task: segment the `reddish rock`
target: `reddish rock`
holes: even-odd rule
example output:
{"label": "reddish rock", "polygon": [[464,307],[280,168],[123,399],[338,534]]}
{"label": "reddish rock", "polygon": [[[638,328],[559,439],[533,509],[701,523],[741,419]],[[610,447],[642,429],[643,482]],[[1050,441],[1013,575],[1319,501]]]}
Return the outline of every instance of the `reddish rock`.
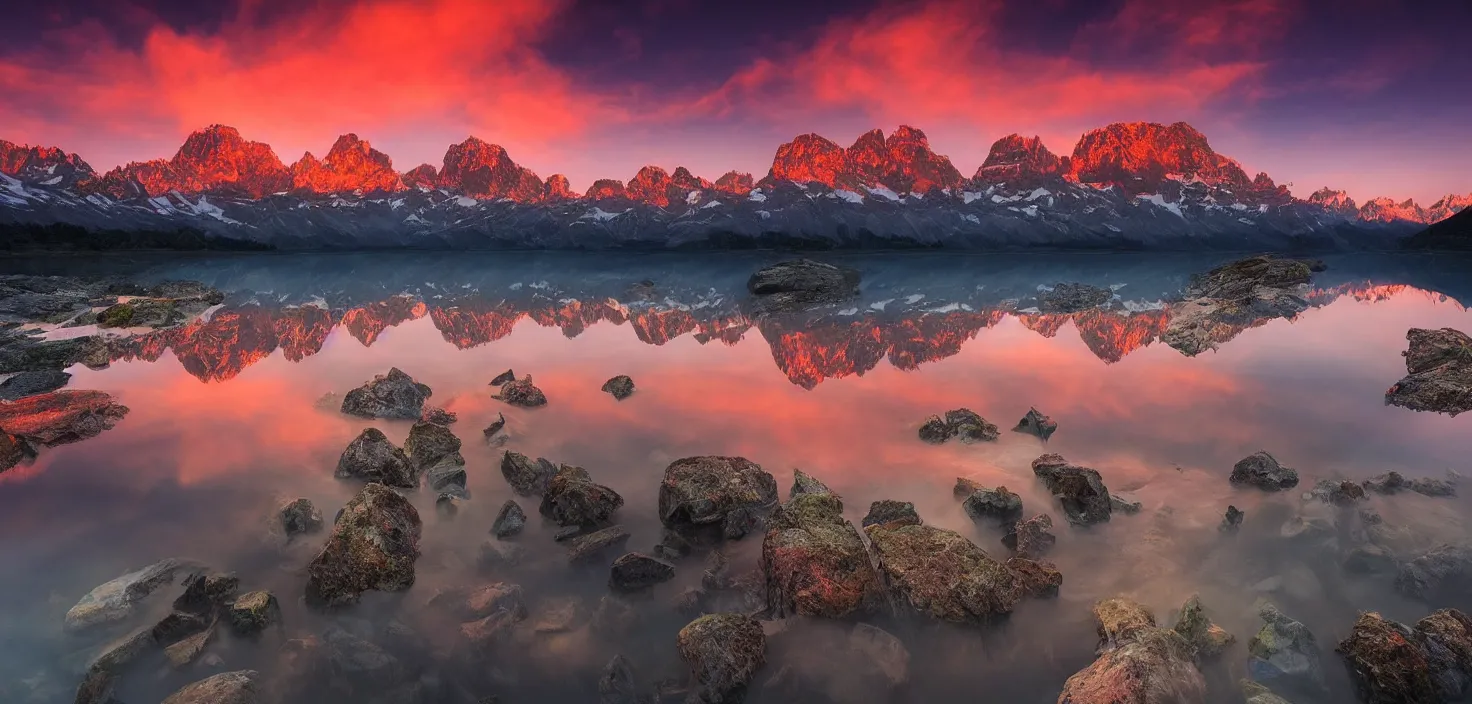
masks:
{"label": "reddish rock", "polygon": [[685,167],[681,166],[676,168],[671,176],[671,180],[674,186],[682,192],[685,193],[696,190],[709,190],[713,188],[713,184],[709,181],[703,178],[694,175]]}
{"label": "reddish rock", "polygon": [[415,187],[434,188],[438,181],[438,172],[436,168],[429,164],[422,164],[406,172],[401,177],[404,184],[409,187]]}
{"label": "reddish rock", "polygon": [[892,602],[905,611],[956,624],[984,624],[1009,613],[1023,596],[1025,587],[1014,573],[959,533],[930,526],[892,522],[870,525],[865,529],[884,585]]}
{"label": "reddish rock", "polygon": [[[111,396],[99,391],[83,391],[64,390],[29,397],[11,402],[0,402],[0,433],[25,439],[36,444],[50,446],[76,442],[93,437],[111,428],[128,413],[128,408],[114,402]],[[17,442],[6,443],[17,457],[22,451],[13,449],[21,446]]]}
{"label": "reddish rock", "polygon": [[1169,125],[1137,122],[1133,123],[1116,123],[1085,133],[1076,146],[1070,161],[1070,177],[1080,182],[1101,186],[1112,186],[1127,195],[1159,193],[1169,174],[1187,179],[1197,177],[1209,185],[1244,190],[1252,184],[1238,163],[1213,151],[1204,135],[1186,123],[1180,122]]}
{"label": "reddish rock", "polygon": [[423,525],[417,511],[408,500],[381,484],[369,483],[346,504],[322,550],[309,565],[306,595],[308,604],[329,607],[355,603],[366,590],[403,591],[412,586],[415,580],[415,563],[420,555],[419,544]]}
{"label": "reddish rock", "polygon": [[[844,174],[849,177],[849,182],[842,184],[851,188],[861,185],[877,185],[884,182],[889,170],[889,153],[883,132],[877,128],[860,136],[846,151],[846,168]],[[837,184],[829,183],[830,187]]]}
{"label": "reddish rock", "polygon": [[292,168],[292,186],[294,190],[313,193],[393,191],[403,190],[404,183],[393,169],[391,159],[352,132],[339,137],[323,160],[319,161],[309,151]]}
{"label": "reddish rock", "polygon": [[1354,218],[1358,216],[1359,209],[1354,200],[1348,196],[1345,191],[1332,189],[1324,187],[1310,195],[1308,202],[1321,206],[1330,212],[1348,218]]}
{"label": "reddish rock", "polygon": [[744,172],[730,171],[719,178],[713,185],[714,189],[721,192],[741,196],[747,196],[754,187],[754,181],[752,175]]}
{"label": "reddish rock", "polygon": [[670,204],[673,185],[670,175],[660,167],[650,165],[642,168],[628,184],[627,194],[630,199],[658,206],[662,208]]}
{"label": "reddish rock", "polygon": [[847,155],[844,149],[833,142],[816,134],[809,133],[798,136],[791,142],[785,143],[778,148],[768,178],[772,180],[785,180],[804,184],[813,181],[832,186],[838,183],[841,176],[848,172]]}
{"label": "reddish rock", "polygon": [[775,618],[792,615],[841,618],[874,612],[883,602],[883,594],[859,533],[842,515],[842,502],[830,492],[797,494],[773,514],[762,547],[761,565],[766,579],[767,606]]}
{"label": "reddish rock", "polygon": [[1017,187],[1038,183],[1059,176],[1067,162],[1048,150],[1039,137],[1025,138],[1018,134],[1012,134],[998,140],[993,144],[985,161],[975,174],[973,180],[980,185],[1004,183]]}
{"label": "reddish rock", "polygon": [[1465,195],[1448,194],[1423,210],[1427,224],[1442,221],[1472,206],[1472,192]]}
{"label": "reddish rock", "polygon": [[436,181],[438,186],[458,189],[469,197],[506,198],[522,203],[537,201],[544,193],[544,183],[533,172],[516,164],[502,147],[485,142],[473,136],[461,143],[450,146],[444,157],[443,166]]}
{"label": "reddish rock", "polygon": [[257,198],[288,190],[292,181],[292,174],[266,143],[246,141],[235,128],[222,125],[213,125],[190,135],[172,159],[130,163],[82,184],[85,190],[102,192],[117,198],[156,196],[175,190],[189,194],[213,192]]}
{"label": "reddish rock", "polygon": [[588,200],[599,200],[613,198],[625,198],[629,196],[627,190],[621,181],[614,179],[598,179],[591,185],[585,195]]}
{"label": "reddish rock", "polygon": [[48,183],[59,177],[58,184],[70,185],[77,180],[95,175],[92,167],[75,154],[69,154],[56,147],[46,147],[14,144],[0,139],[0,172],[22,180]]}
{"label": "reddish rock", "polygon": [[541,200],[550,203],[560,202],[574,199],[578,196],[571,191],[568,179],[563,174],[554,174],[546,180]]}
{"label": "reddish rock", "polygon": [[1377,222],[1391,222],[1402,221],[1420,223],[1428,223],[1425,211],[1412,198],[1398,203],[1387,197],[1378,197],[1367,202],[1359,209],[1359,218],[1366,221]]}
{"label": "reddish rock", "polygon": [[964,184],[965,179],[947,157],[934,153],[925,134],[917,128],[902,125],[884,141],[887,153],[886,171],[881,183],[898,193],[926,193],[933,190],[958,188]]}

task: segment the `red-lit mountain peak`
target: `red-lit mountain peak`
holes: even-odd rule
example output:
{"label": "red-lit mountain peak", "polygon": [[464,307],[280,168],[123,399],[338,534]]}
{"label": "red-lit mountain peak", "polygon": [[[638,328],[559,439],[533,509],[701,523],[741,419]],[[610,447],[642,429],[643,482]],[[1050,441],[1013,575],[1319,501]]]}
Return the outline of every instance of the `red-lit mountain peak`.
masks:
{"label": "red-lit mountain peak", "polygon": [[1472,205],[1472,193],[1464,195],[1448,194],[1423,210],[1427,224],[1441,221],[1466,209]]}
{"label": "red-lit mountain peak", "polygon": [[713,185],[714,190],[725,193],[741,196],[747,196],[755,186],[753,176],[749,173],[730,171],[719,178]]}
{"label": "red-lit mountain peak", "polygon": [[1067,159],[1061,159],[1044,145],[1040,137],[1026,138],[1019,134],[1011,134],[996,141],[992,146],[986,159],[974,176],[974,181],[980,184],[1008,183],[1019,186],[1036,183],[1057,177],[1067,168]]}
{"label": "red-lit mountain peak", "polygon": [[669,174],[663,169],[657,166],[649,165],[643,167],[627,185],[627,196],[636,201],[647,203],[661,207],[666,207],[670,204],[673,181]]}
{"label": "red-lit mountain peak", "polygon": [[848,169],[846,151],[834,142],[816,134],[810,133],[800,135],[790,142],[782,144],[777,150],[768,178],[772,180],[785,180],[804,184],[815,181],[833,187]]}
{"label": "red-lit mountain peak", "polygon": [[838,185],[851,189],[866,185],[880,185],[885,181],[890,169],[890,157],[884,134],[879,128],[862,134],[846,151],[846,168],[844,174],[850,178],[840,177]]}
{"label": "red-lit mountain peak", "polygon": [[680,166],[675,169],[671,176],[671,180],[675,187],[683,191],[687,192],[695,190],[709,190],[713,188],[713,184],[709,181],[703,178],[693,175],[686,167]]}
{"label": "red-lit mountain peak", "polygon": [[0,172],[22,180],[36,181],[52,185],[65,183],[69,184],[94,174],[92,167],[75,154],[69,154],[56,147],[45,147],[16,144],[0,139]]}
{"label": "red-lit mountain peak", "polygon": [[156,196],[174,190],[190,194],[215,192],[257,198],[289,189],[292,181],[291,173],[267,144],[245,140],[235,128],[219,124],[191,133],[172,159],[133,163],[114,169],[82,186],[118,197]]}
{"label": "red-lit mountain peak", "polygon": [[1399,203],[1388,197],[1378,197],[1367,202],[1360,208],[1359,215],[1360,219],[1375,222],[1387,222],[1404,221],[1420,223],[1428,222],[1425,211],[1411,198]]}
{"label": "red-lit mountain peak", "polygon": [[543,196],[544,184],[536,174],[514,162],[504,148],[470,136],[462,143],[451,145],[444,156],[443,164],[436,185],[458,189],[470,196],[494,198],[507,198],[519,202],[532,202]]}
{"label": "red-lit mountain peak", "polygon": [[1251,183],[1237,162],[1214,152],[1203,134],[1184,122],[1169,125],[1137,122],[1133,123],[1116,123],[1086,133],[1079,141],[1070,160],[1070,176],[1077,181],[1102,186],[1114,186],[1127,195],[1159,192],[1168,176],[1199,179],[1211,186],[1246,187]]}
{"label": "red-lit mountain peak", "polygon": [[599,179],[594,182],[586,192],[585,197],[590,200],[600,200],[614,198],[625,198],[629,196],[622,181],[615,179]]}
{"label": "red-lit mountain peak", "polygon": [[931,148],[923,131],[906,125],[902,125],[884,141],[887,153],[887,168],[883,184],[898,193],[925,193],[934,189],[958,188],[964,183],[964,178],[947,157],[935,153]]}
{"label": "red-lit mountain peak", "polygon": [[577,195],[571,191],[568,179],[563,174],[554,174],[549,176],[544,185],[544,191],[542,195],[542,201],[552,203],[575,199]]}
{"label": "red-lit mountain peak", "polygon": [[403,181],[393,169],[390,158],[350,132],[339,137],[324,160],[319,161],[309,152],[292,167],[293,189],[316,193],[329,193],[343,191],[398,191],[404,188]]}
{"label": "red-lit mountain peak", "polygon": [[1331,189],[1325,186],[1309,196],[1308,202],[1321,206],[1330,212],[1346,217],[1356,217],[1358,213],[1358,207],[1354,200],[1348,196],[1345,191]]}
{"label": "red-lit mountain peak", "polygon": [[409,187],[419,187],[432,188],[436,186],[438,181],[438,170],[432,165],[426,163],[418,166],[402,174],[402,182]]}

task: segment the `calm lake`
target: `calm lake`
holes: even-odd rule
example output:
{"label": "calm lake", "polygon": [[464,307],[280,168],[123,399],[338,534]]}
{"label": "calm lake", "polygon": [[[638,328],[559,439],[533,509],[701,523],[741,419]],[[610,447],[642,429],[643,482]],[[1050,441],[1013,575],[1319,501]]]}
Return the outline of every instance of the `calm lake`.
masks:
{"label": "calm lake", "polygon": [[[828,702],[1055,702],[1066,678],[1093,662],[1097,637],[1089,605],[1122,594],[1150,607],[1165,625],[1193,593],[1237,642],[1205,671],[1213,702],[1237,702],[1263,600],[1310,627],[1322,648],[1326,689],[1294,703],[1353,701],[1351,683],[1333,649],[1365,610],[1409,623],[1448,603],[1422,603],[1397,593],[1392,571],[1359,573],[1287,528],[1299,516],[1371,509],[1408,534],[1408,551],[1472,539],[1470,496],[1372,495],[1357,508],[1339,509],[1302,496],[1320,479],[1363,480],[1392,469],[1412,478],[1472,472],[1472,419],[1385,406],[1384,391],[1404,375],[1408,327],[1472,329],[1472,258],[1372,255],[1328,257],[1302,314],[1225,330],[1216,348],[1191,357],[1159,340],[1170,321],[1169,302],[1194,274],[1234,258],[1229,255],[820,255],[863,272],[860,299],[794,316],[754,317],[744,306],[746,277],[781,255],[759,252],[698,255],[477,253],[128,257],[0,260],[5,273],[121,274],[137,281],[197,280],[226,292],[226,303],[181,328],[144,332],[115,344],[108,368],[74,367],[68,388],[103,391],[130,410],[114,428],[82,442],[44,449],[35,460],[0,475],[0,679],[21,702],[71,702],[87,662],[107,637],[63,632],[63,614],[94,586],[166,557],[189,558],[240,576],[243,590],[270,589],[282,604],[282,627],[257,640],[219,636],[204,659],[176,672],[160,659],[121,681],[117,701],[152,702],[210,673],[255,668],[267,682],[280,673],[282,643],[341,627],[398,654],[398,680],[421,683],[412,697],[383,694],[401,681],[365,685],[340,666],[319,701],[596,702],[602,670],[615,653],[628,657],[645,683],[685,678],[674,635],[690,619],[675,608],[683,589],[700,584],[706,559],[700,552],[676,562],[676,578],[630,600],[640,621],[616,636],[588,626],[608,587],[607,564],[572,568],[533,500],[514,496],[499,468],[506,449],[582,467],[625,498],[616,520],[632,533],[629,550],[649,551],[662,537],[655,501],[665,466],[687,455],[742,455],[774,474],[784,499],[797,467],[828,484],[856,526],[875,499],[910,500],[926,523],[961,532],[993,555],[1006,556],[1000,528],[970,520],[951,490],[959,476],[1019,493],[1028,514],[1051,513],[1059,542],[1050,557],[1065,579],[1057,598],[1026,600],[1007,621],[980,630],[879,617],[910,651],[908,685],[889,696],[853,687],[846,625],[797,619],[768,623],[768,658],[746,701],[795,701],[762,681],[785,666],[804,674]],[[304,605],[305,569],[327,533],[283,541],[269,526],[284,499],[309,498],[328,520],[362,485],[333,478],[339,454],[367,426],[402,444],[413,423],[345,417],[330,400],[397,366],[434,391],[428,403],[456,414],[471,495],[452,518],[438,515],[432,490],[409,493],[425,524],[415,586],[401,594],[369,593],[356,608],[325,614]],[[474,688],[439,666],[457,634],[425,606],[437,589],[501,581],[522,585],[529,617]],[[1029,464],[1047,451],[1099,471],[1111,492],[1131,495],[1144,508],[1090,528],[1070,527]],[[476,559],[501,504],[513,497],[527,510],[526,557],[516,569],[485,571]],[[927,417],[964,406],[1003,428],[998,442],[923,444],[916,432]],[[1234,463],[1261,449],[1301,473],[1298,488],[1273,494],[1227,482]],[[1110,308],[1063,314],[1037,313],[1037,292],[1065,281],[1112,288]],[[502,404],[489,380],[509,368],[533,377],[550,402],[532,410]],[[724,546],[734,575],[757,568],[760,534]],[[1050,441],[1010,430],[1033,406],[1059,424]],[[637,391],[621,402],[599,388],[613,375],[631,375]],[[1238,532],[1217,530],[1229,503],[1247,514]],[[505,441],[487,442],[480,429],[505,415]],[[411,647],[377,637],[392,620]],[[547,615],[573,603],[570,622]],[[165,614],[171,595],[148,607]]]}

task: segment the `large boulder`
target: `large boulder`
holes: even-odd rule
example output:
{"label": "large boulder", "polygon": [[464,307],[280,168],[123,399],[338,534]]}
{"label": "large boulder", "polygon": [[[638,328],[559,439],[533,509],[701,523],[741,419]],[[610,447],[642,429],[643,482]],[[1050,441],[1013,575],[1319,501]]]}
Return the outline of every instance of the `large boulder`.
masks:
{"label": "large boulder", "polygon": [[806,259],[778,263],[759,270],[748,279],[747,287],[758,310],[774,312],[800,311],[807,308],[838,303],[851,299],[858,295],[860,276],[858,271]]}
{"label": "large boulder", "polygon": [[1248,675],[1254,680],[1279,689],[1279,685],[1302,691],[1321,691],[1324,687],[1320,648],[1315,637],[1307,626],[1286,616],[1271,604],[1266,604],[1258,611],[1265,623],[1249,642]]}
{"label": "large boulder", "polygon": [[979,487],[963,501],[963,508],[972,521],[983,521],[1004,524],[1014,523],[1023,515],[1023,505],[1021,497],[1001,485],[995,489]]}
{"label": "large boulder", "polygon": [[381,484],[369,483],[344,508],[322,550],[309,564],[306,597],[310,605],[331,607],[353,603],[367,590],[402,591],[414,584],[422,526],[417,510],[403,497]]}
{"label": "large boulder", "polygon": [[765,577],[768,608],[776,618],[791,615],[843,618],[875,611],[882,602],[882,592],[862,539],[853,525],[842,517],[843,503],[831,493],[798,494],[773,513],[762,546],[761,564]]}
{"label": "large boulder", "polygon": [[403,450],[395,446],[382,431],[376,428],[367,428],[349,444],[340,456],[334,475],[340,479],[355,479],[399,488],[414,489],[419,487],[420,474]]}
{"label": "large boulder", "polygon": [[185,561],[169,558],[127,573],[94,588],[66,613],[65,628],[69,631],[77,631],[101,624],[124,620],[133,614],[142,600],[159,589],[172,583],[177,573],[188,565]]}
{"label": "large boulder", "polygon": [[766,638],[761,624],[749,617],[741,614],[720,613],[701,616],[682,628],[677,637],[678,652],[690,669],[699,690],[696,695],[700,704],[740,704],[756,672],[765,664]]}
{"label": "large boulder", "polygon": [[1175,631],[1157,627],[1152,614],[1139,605],[1124,599],[1107,599],[1095,606],[1094,613],[1101,637],[1098,657],[1091,665],[1068,678],[1058,699],[1059,704],[1203,704],[1206,700],[1206,682],[1193,661],[1191,646]]}
{"label": "large boulder", "polygon": [[405,442],[403,449],[413,465],[421,472],[443,462],[455,463],[463,467],[465,460],[459,455],[463,443],[449,428],[442,425],[420,420],[413,425]]}
{"label": "large boulder", "polygon": [[341,413],[366,418],[376,418],[416,420],[422,418],[425,400],[432,395],[431,389],[397,368],[391,368],[387,375],[379,375],[362,386],[350,391],[345,395],[341,408]]}
{"label": "large boulder", "polygon": [[1349,637],[1339,643],[1336,650],[1345,660],[1361,700],[1367,704],[1435,704],[1459,701],[1472,685],[1472,620],[1458,610],[1445,609],[1431,614],[1411,628],[1372,612],[1360,615]]}
{"label": "large boulder", "polygon": [[1100,475],[1096,470],[1071,464],[1058,454],[1050,453],[1033,460],[1032,467],[1035,474],[1058,500],[1068,521],[1075,525],[1092,525],[1110,520],[1113,503]]}
{"label": "large boulder", "polygon": [[1040,514],[1022,521],[1017,521],[1009,532],[1005,534],[1002,540],[1004,545],[1015,552],[1017,556],[1032,559],[1038,559],[1050,551],[1058,540],[1052,532],[1053,523],[1051,517],[1046,514]]}
{"label": "large boulder", "polygon": [[870,525],[865,530],[878,565],[881,584],[887,591],[892,602],[910,612],[961,625],[987,623],[1010,612],[1022,596],[1022,586],[1006,567],[959,533],[930,526],[893,522]]}
{"label": "large boulder", "polygon": [[668,528],[684,530],[718,527],[728,536],[733,533],[731,524],[749,521],[753,513],[767,511],[778,502],[778,491],[775,478],[755,463],[740,457],[698,456],[676,460],[667,467],[658,494],[658,510],[661,521]]}
{"label": "large boulder", "polygon": [[1299,478],[1296,470],[1282,465],[1272,455],[1265,451],[1259,451],[1237,462],[1229,478],[1232,484],[1243,484],[1259,488],[1265,491],[1277,491],[1294,487],[1298,484]]}
{"label": "large boulder", "polygon": [[912,502],[883,499],[872,502],[868,511],[861,522],[861,527],[867,528],[872,525],[889,524],[922,525],[923,521],[918,514]]}
{"label": "large boulder", "polygon": [[256,704],[261,700],[257,682],[259,676],[256,671],[241,671],[220,673],[186,686],[163,700],[163,704]]}
{"label": "large boulder", "polygon": [[1385,403],[1418,411],[1433,411],[1454,415],[1472,410],[1472,337],[1451,328],[1435,330],[1412,328],[1407,333],[1409,349],[1404,353],[1408,375],[1392,385],[1385,395]]}
{"label": "large boulder", "polygon": [[1193,278],[1181,301],[1170,307],[1170,323],[1161,340],[1190,357],[1212,349],[1248,328],[1274,318],[1292,318],[1308,307],[1306,296],[1312,273],[1312,265],[1297,260],[1260,256],[1229,263]]}
{"label": "large boulder", "polygon": [[539,495],[546,491],[549,484],[558,471],[558,466],[544,458],[532,459],[525,455],[514,451],[507,451],[503,456],[501,463],[501,472],[515,493],[524,496]]}
{"label": "large boulder", "polygon": [[562,526],[596,526],[605,522],[623,505],[624,500],[617,492],[606,486],[594,483],[586,469],[564,464],[552,478],[543,494],[539,512],[545,517]]}

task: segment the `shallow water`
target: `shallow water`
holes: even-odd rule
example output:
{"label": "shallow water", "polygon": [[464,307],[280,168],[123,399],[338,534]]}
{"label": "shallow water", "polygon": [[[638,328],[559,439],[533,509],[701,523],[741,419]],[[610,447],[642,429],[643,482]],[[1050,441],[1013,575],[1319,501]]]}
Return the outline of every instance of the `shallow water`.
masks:
{"label": "shallow water", "polygon": [[[124,702],[149,702],[214,671],[254,668],[272,678],[280,639],[320,632],[332,620],[360,630],[396,618],[419,631],[427,664],[451,644],[454,627],[427,616],[423,602],[440,586],[505,580],[525,586],[532,617],[564,596],[581,597],[585,616],[606,590],[607,567],[572,570],[529,499],[519,500],[532,519],[520,538],[534,558],[510,573],[481,573],[474,560],[498,507],[512,495],[497,467],[504,448],[585,467],[627,500],[617,519],[634,534],[629,549],[649,550],[661,537],[654,502],[663,468],[676,457],[711,454],[746,456],[774,474],[784,495],[798,466],[840,493],[855,524],[876,498],[912,500],[926,522],[960,531],[999,557],[1001,531],[971,523],[950,491],[958,475],[1021,493],[1028,513],[1052,513],[1064,586],[1057,600],[1025,602],[1006,623],[980,631],[883,620],[912,652],[911,684],[898,701],[1054,702],[1065,678],[1093,660],[1092,601],[1121,593],[1143,602],[1165,623],[1192,592],[1239,642],[1208,673],[1214,701],[1234,702],[1261,598],[1311,627],[1321,643],[1331,691],[1299,702],[1351,701],[1348,679],[1332,651],[1362,609],[1410,622],[1444,604],[1419,604],[1395,594],[1389,577],[1355,575],[1279,534],[1282,524],[1300,511],[1333,511],[1299,498],[1319,478],[1363,479],[1391,469],[1416,477],[1472,471],[1472,421],[1384,406],[1383,391],[1403,375],[1406,328],[1472,328],[1472,260],[1420,257],[1332,257],[1303,315],[1245,328],[1212,352],[1190,358],[1156,340],[1169,319],[1163,304],[1194,273],[1229,257],[1093,255],[841,257],[865,273],[861,300],[798,317],[758,320],[742,312],[744,278],[776,255],[746,253],[703,257],[582,255],[347,255],[9,260],[0,269],[49,273],[122,272],[141,280],[196,278],[230,294],[206,320],[122,343],[107,370],[76,368],[69,388],[104,390],[132,410],[117,427],[85,442],[45,450],[35,462],[0,475],[0,680],[31,682],[38,701],[68,701],[99,636],[62,634],[62,614],[93,586],[161,558],[184,555],[241,575],[244,589],[271,588],[283,604],[285,629],[257,643],[223,637],[210,647],[222,664],[129,675],[117,695]],[[266,527],[281,498],[309,497],[329,518],[358,488],[331,476],[339,453],[366,426],[402,443],[411,423],[351,419],[318,404],[396,366],[435,390],[430,403],[457,413],[473,498],[449,521],[437,516],[428,489],[411,496],[426,524],[416,586],[403,595],[372,594],[348,614],[318,615],[301,604],[305,567],[323,534],[281,545]],[[680,562],[676,579],[635,602],[646,621],[626,638],[604,639],[583,627],[557,634],[522,633],[472,694],[514,702],[594,702],[601,666],[620,651],[635,661],[644,682],[684,675],[674,648],[676,595],[701,579],[702,558]],[[1044,451],[1099,470],[1111,491],[1133,493],[1145,510],[1088,530],[1069,528],[1028,467]],[[1060,424],[1050,442],[1008,431],[997,443],[925,445],[915,435],[925,417],[964,405],[1006,429],[1034,405]],[[1366,502],[1426,544],[1470,538],[1468,500],[1402,494]],[[1064,280],[1114,287],[1117,311],[1048,316],[1030,309],[1037,288]],[[766,671],[829,654],[835,625],[776,623]],[[1302,475],[1298,490],[1269,494],[1228,484],[1232,464],[1262,448]],[[508,367],[533,376],[551,403],[533,411],[502,405],[486,382]],[[755,566],[761,540],[754,536],[728,547],[737,573]],[[632,375],[638,391],[622,403],[598,389],[615,374]],[[1241,533],[1223,536],[1216,528],[1228,503],[1248,513]],[[505,447],[488,446],[479,431],[501,412],[508,419]],[[842,662],[803,666],[835,672],[833,690],[843,690]],[[758,688],[748,701],[779,701]],[[629,286],[652,280],[653,294]],[[342,689],[339,701],[365,701]]]}

